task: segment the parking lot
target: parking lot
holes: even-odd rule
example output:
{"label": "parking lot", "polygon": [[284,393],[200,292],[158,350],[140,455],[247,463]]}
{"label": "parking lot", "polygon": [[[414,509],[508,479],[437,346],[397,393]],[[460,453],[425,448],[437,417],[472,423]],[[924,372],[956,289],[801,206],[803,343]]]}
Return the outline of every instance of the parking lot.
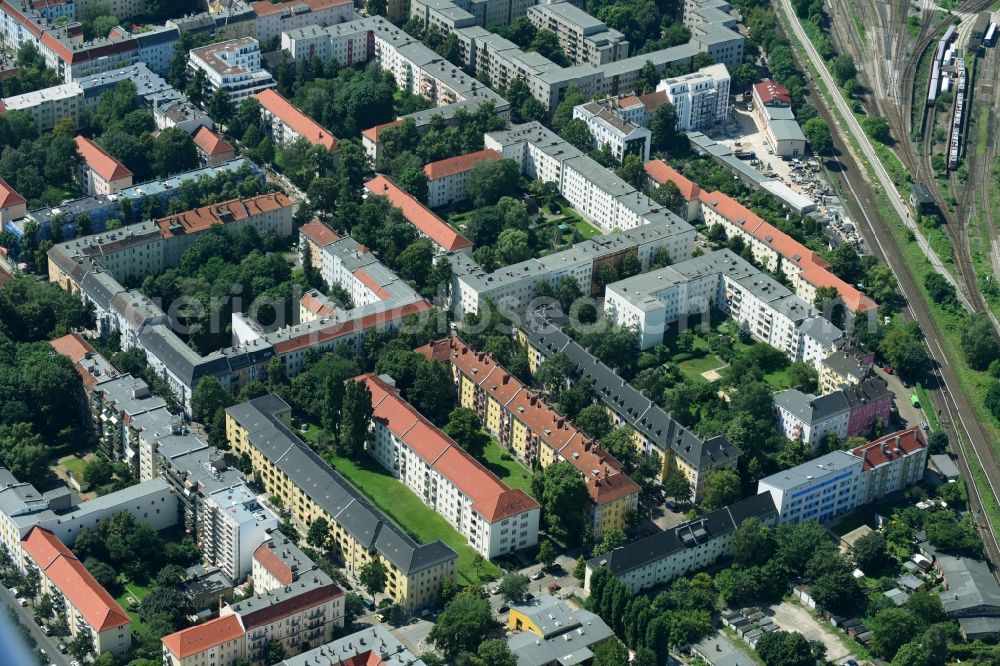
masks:
{"label": "parking lot", "polygon": [[839,664],[853,656],[852,652],[839,638],[835,633],[823,625],[804,608],[794,603],[783,601],[770,607],[769,612],[775,623],[785,630],[799,632],[808,639],[821,641],[827,649],[826,660],[835,663]]}

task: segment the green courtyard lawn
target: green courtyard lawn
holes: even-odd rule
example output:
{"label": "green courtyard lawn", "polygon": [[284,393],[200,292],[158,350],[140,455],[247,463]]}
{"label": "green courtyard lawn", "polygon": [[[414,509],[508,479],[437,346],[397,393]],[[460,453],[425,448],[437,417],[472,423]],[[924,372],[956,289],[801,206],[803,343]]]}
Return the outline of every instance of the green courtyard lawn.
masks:
{"label": "green courtyard lawn", "polygon": [[[327,453],[323,457],[341,474],[413,538],[422,544],[440,540],[458,553],[458,583],[465,585],[480,585],[501,575],[500,569],[491,562],[485,561],[477,568],[475,564],[477,553],[467,543],[467,539],[456,531],[446,520],[425,504],[405,485],[391,476],[373,460],[367,457],[359,462]],[[311,427],[303,434],[308,441],[317,442],[323,433],[321,428]]]}
{"label": "green courtyard lawn", "polygon": [[[717,370],[721,373],[728,365],[726,362],[714,354],[705,354],[702,352],[696,352],[693,358],[689,358],[678,362],[678,367],[683,374],[690,379],[696,380],[707,381],[701,374],[712,370]],[[683,356],[691,356],[688,353]]]}
{"label": "green courtyard lawn", "polygon": [[482,461],[487,468],[496,475],[505,483],[512,488],[520,489],[533,497],[532,485],[531,487],[532,474],[530,470],[511,456],[497,440],[491,438],[489,445],[485,449]]}
{"label": "green courtyard lawn", "polygon": [[[129,597],[135,598],[136,605],[143,600],[150,592],[151,586],[142,586],[132,581],[122,586],[124,590],[116,599],[122,608],[126,610],[134,625],[137,624],[142,624],[137,611],[131,609]],[[119,586],[121,578],[121,575],[119,578]]]}
{"label": "green courtyard lawn", "polygon": [[790,366],[786,366],[786,367],[775,372],[765,374],[764,379],[776,392],[785,390],[791,388],[793,383],[788,371]]}
{"label": "green courtyard lawn", "polygon": [[[62,467],[67,471],[72,472],[73,476],[82,482],[85,468],[89,460],[75,455],[69,455],[62,458],[58,461],[58,465]],[[90,456],[90,460],[92,460],[94,456]]]}

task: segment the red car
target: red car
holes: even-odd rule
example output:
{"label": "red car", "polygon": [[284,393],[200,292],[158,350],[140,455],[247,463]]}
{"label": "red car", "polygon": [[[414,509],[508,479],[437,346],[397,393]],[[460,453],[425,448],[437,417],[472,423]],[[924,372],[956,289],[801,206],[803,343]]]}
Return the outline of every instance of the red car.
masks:
{"label": "red car", "polygon": [[888,366],[886,366],[882,369],[888,374],[891,375],[893,374],[893,370],[892,367]]}

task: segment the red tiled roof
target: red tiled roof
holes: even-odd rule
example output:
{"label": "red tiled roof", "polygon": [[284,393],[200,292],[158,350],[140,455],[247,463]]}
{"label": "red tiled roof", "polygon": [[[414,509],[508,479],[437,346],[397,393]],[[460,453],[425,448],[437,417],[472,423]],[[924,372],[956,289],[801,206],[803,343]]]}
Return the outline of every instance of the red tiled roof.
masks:
{"label": "red tiled roof", "polygon": [[354,379],[365,382],[372,394],[373,417],[452,483],[472,501],[472,509],[491,523],[540,507],[538,503],[520,489],[511,489],[443,432],[428,421],[411,405],[400,397],[393,386],[369,372]]}
{"label": "red tiled roof", "polygon": [[700,187],[695,183],[687,178],[659,159],[655,159],[648,162],[643,165],[648,176],[661,186],[667,182],[673,182],[678,188],[685,200],[690,201],[698,198],[700,191]]}
{"label": "red tiled roof", "polygon": [[852,450],[853,455],[863,459],[863,471],[867,471],[892,460],[897,457],[905,456],[926,447],[923,434],[919,428],[913,427],[895,432],[856,448]]}
{"label": "red tiled roof", "polygon": [[[216,224],[225,224],[232,221],[237,221],[294,205],[291,199],[281,192],[242,199],[236,199],[195,209],[163,218],[155,221],[163,238],[170,238],[176,234],[189,234],[203,231]],[[180,225],[180,230],[176,232],[171,229]]]}
{"label": "red tiled roof", "polygon": [[365,184],[366,188],[374,194],[387,197],[393,206],[401,210],[405,218],[420,232],[446,251],[452,251],[472,246],[472,242],[447,225],[447,223],[422,204],[414,197],[402,190],[386,176],[379,175]]}
{"label": "red tiled roof", "polygon": [[0,179],[0,208],[4,208],[27,203],[25,198],[17,192],[2,179]]}
{"label": "red tiled roof", "polygon": [[341,237],[335,232],[329,226],[317,219],[315,219],[299,227],[299,234],[305,237],[314,244],[320,247],[327,245],[341,239]]}
{"label": "red tiled roof", "polygon": [[590,498],[596,505],[602,505],[639,492],[639,488],[621,469],[620,463],[597,443],[585,437],[564,417],[492,359],[487,353],[474,351],[457,338],[453,337],[445,341],[430,344],[415,350],[426,357],[442,360],[446,359],[463,375],[499,402],[515,418],[522,422],[540,440],[556,452],[556,460],[564,460],[572,465],[583,475]]}
{"label": "red tiled roof", "polygon": [[631,95],[626,95],[618,99],[618,106],[621,108],[626,108],[632,106],[643,103],[635,94],[629,94]]}
{"label": "red tiled roof", "polygon": [[176,632],[163,637],[162,642],[165,648],[177,659],[183,659],[242,637],[245,632],[237,615],[227,615],[210,620],[199,625]]}
{"label": "red tiled roof", "polygon": [[95,631],[99,632],[131,623],[130,618],[117,602],[93,577],[57,536],[42,528],[35,526],[22,542],[22,547],[44,574]]}
{"label": "red tiled roof", "polygon": [[78,151],[88,167],[101,178],[108,182],[124,178],[132,177],[132,172],[119,161],[107,153],[97,145],[85,137],[78,135],[75,139]]}
{"label": "red tiled roof", "polygon": [[51,341],[50,344],[55,351],[69,359],[74,364],[78,363],[85,358],[88,353],[97,353],[94,348],[80,333],[74,332]]}
{"label": "red tiled roof", "polygon": [[331,133],[301,111],[285,98],[273,89],[268,89],[254,95],[262,107],[278,118],[300,136],[315,145],[322,145],[332,152],[337,152],[337,138]]}
{"label": "red tiled roof", "polygon": [[362,136],[368,139],[374,143],[377,143],[379,132],[383,129],[403,124],[404,121],[400,120],[395,120],[368,128],[362,131]]}
{"label": "red tiled roof", "polygon": [[289,585],[294,581],[294,576],[291,569],[269,546],[268,542],[265,542],[256,549],[253,556],[255,560],[263,566],[277,581],[283,585]]}
{"label": "red tiled roof", "polygon": [[471,170],[479,161],[490,160],[497,161],[501,159],[501,155],[492,149],[485,149],[479,151],[434,162],[424,166],[424,172],[428,180],[435,180]]}
{"label": "red tiled roof", "polygon": [[791,106],[791,99],[789,90],[781,84],[766,78],[764,81],[754,84],[754,90],[761,101],[765,106],[770,105],[774,102],[779,102],[787,106]]}
{"label": "red tiled roof", "polygon": [[666,91],[658,91],[645,94],[639,96],[639,100],[644,105],[646,113],[653,113],[668,100]]}
{"label": "red tiled roof", "polygon": [[317,586],[266,607],[242,613],[242,622],[247,631],[276,622],[281,619],[321,605],[345,595],[343,590],[331,582],[330,584]]}
{"label": "red tiled roof", "polygon": [[353,0],[292,0],[288,2],[283,2],[275,3],[268,0],[259,0],[250,4],[256,15],[259,17],[272,15],[276,13],[288,11],[301,6],[307,6],[310,12],[315,12],[347,4],[353,4]]}
{"label": "red tiled roof", "polygon": [[417,314],[431,308],[431,304],[424,299],[386,311],[373,313],[359,319],[354,319],[341,323],[333,323],[318,330],[305,332],[274,344],[275,354],[285,354],[328,341],[344,337],[360,331],[368,330],[376,326],[384,326],[391,322],[398,321],[411,314]]}
{"label": "red tiled roof", "polygon": [[311,292],[307,292],[300,300],[300,305],[309,311],[319,316],[326,316],[334,312],[334,308],[330,305],[320,300]]}
{"label": "red tiled roof", "polygon": [[234,147],[224,140],[215,132],[210,129],[206,126],[200,126],[194,135],[193,140],[197,147],[204,153],[209,156],[215,156],[230,153],[235,153]]}

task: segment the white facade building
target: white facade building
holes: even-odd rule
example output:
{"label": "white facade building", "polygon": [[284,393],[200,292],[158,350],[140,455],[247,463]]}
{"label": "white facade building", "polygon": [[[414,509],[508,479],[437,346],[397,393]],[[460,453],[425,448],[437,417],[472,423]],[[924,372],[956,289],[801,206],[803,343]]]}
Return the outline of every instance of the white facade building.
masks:
{"label": "white facade building", "polygon": [[824,522],[852,511],[861,503],[860,485],[863,463],[862,459],[843,451],[835,451],[798,466],[761,479],[758,484],[758,493],[770,492],[778,511],[778,523],[796,523],[809,519]]}
{"label": "white facade building", "polygon": [[262,68],[260,47],[256,38],[244,37],[193,49],[189,53],[188,67],[193,73],[199,70],[205,73],[206,101],[218,90],[228,93],[234,103],[267,89],[276,87],[277,83],[269,72]]}
{"label": "white facade building", "polygon": [[701,69],[690,74],[661,80],[657,87],[658,92],[665,92],[668,100],[674,105],[678,116],[678,129],[685,131],[705,129],[725,120],[728,115],[728,102],[731,79],[725,64],[719,63]]}
{"label": "white facade building", "polygon": [[589,102],[575,107],[573,117],[584,120],[593,137],[593,147],[609,146],[612,153],[619,162],[628,154],[637,154],[644,162],[649,160],[652,133],[646,128],[629,122],[595,102]]}
{"label": "white facade building", "polygon": [[636,329],[641,349],[648,349],[660,343],[668,327],[679,322],[686,327],[688,317],[706,317],[714,307],[747,327],[755,337],[788,355],[794,361],[804,361],[815,365],[845,344],[843,332],[822,318],[820,313],[783,286],[729,250],[721,250],[607,285],[604,311],[615,323]]}
{"label": "white facade building", "polygon": [[774,395],[775,412],[779,429],[788,439],[797,440],[816,448],[820,445],[829,433],[833,432],[842,440],[848,436],[848,427],[850,419],[850,406],[843,392],[839,391],[820,396],[804,393],[796,389],[788,389]]}
{"label": "white facade building", "polygon": [[207,495],[202,501],[198,517],[198,535],[201,548],[206,559],[217,565],[229,580],[238,581],[251,573],[254,552],[268,537],[269,531],[277,529],[280,521],[271,511],[259,504],[256,497],[243,483],[234,486],[218,490]]}
{"label": "white facade building", "polygon": [[549,4],[538,4],[528,8],[527,17],[536,28],[549,30],[558,36],[561,49],[573,63],[578,65],[587,64],[597,66],[623,59],[628,57],[629,43],[621,32],[612,28],[569,2],[562,1]]}
{"label": "white facade building", "polygon": [[469,540],[469,546],[488,559],[537,545],[540,508],[538,503],[521,490],[509,488],[452,440],[420,415],[413,407],[399,397],[390,379],[369,374],[356,379],[365,381],[372,394],[374,439],[368,453]]}

